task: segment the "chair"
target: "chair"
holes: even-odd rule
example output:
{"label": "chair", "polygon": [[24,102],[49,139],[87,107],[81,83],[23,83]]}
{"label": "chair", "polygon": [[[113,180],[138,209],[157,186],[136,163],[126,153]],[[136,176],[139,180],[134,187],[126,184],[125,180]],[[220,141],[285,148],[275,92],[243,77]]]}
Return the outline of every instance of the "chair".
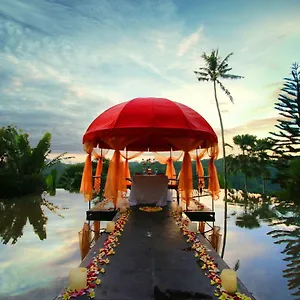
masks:
{"label": "chair", "polygon": [[169,178],[168,189],[172,189],[176,191],[177,201],[178,205],[179,203],[179,192],[178,188],[180,175],[180,171],[176,179],[170,179]]}
{"label": "chair", "polygon": [[132,179],[130,178],[126,178],[126,185],[127,189],[130,189],[131,191],[131,187]]}

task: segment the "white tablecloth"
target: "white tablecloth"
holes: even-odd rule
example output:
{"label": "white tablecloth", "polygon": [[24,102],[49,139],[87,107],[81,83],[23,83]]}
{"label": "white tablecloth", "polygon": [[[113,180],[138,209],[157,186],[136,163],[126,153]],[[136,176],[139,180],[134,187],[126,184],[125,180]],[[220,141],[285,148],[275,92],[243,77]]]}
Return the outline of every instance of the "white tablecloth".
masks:
{"label": "white tablecloth", "polygon": [[129,197],[129,203],[131,206],[141,204],[154,204],[157,206],[165,206],[167,203],[167,201],[173,201],[171,192],[168,189],[168,177],[163,175],[136,175],[132,177],[132,182],[131,191]]}

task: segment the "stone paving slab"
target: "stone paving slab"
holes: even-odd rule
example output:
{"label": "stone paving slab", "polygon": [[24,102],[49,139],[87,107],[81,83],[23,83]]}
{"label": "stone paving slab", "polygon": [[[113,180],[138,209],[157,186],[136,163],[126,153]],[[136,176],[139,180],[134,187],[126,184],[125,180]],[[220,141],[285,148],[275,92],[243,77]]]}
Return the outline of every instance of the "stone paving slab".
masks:
{"label": "stone paving slab", "polygon": [[[172,217],[169,216],[171,207],[166,207],[160,212],[150,213],[141,211],[134,207],[122,234],[119,238],[120,244],[115,250],[115,255],[110,256],[110,264],[105,266],[107,272],[101,277],[102,283],[95,288],[95,300],[131,300],[198,299],[218,299],[213,295],[214,287],[210,285],[210,281],[199,267],[196,262],[193,251],[182,251],[189,246]],[[197,293],[203,295],[196,298],[189,298],[181,296],[170,298],[154,296],[154,290],[158,288],[162,292],[169,290],[175,290],[184,292]],[[107,236],[103,234],[82,263],[81,266],[87,266],[95,254],[102,246]],[[210,255],[217,258],[222,268],[228,267],[215,251],[211,251]],[[86,296],[81,296],[76,299],[90,299]],[[203,238],[203,244],[207,241]]]}

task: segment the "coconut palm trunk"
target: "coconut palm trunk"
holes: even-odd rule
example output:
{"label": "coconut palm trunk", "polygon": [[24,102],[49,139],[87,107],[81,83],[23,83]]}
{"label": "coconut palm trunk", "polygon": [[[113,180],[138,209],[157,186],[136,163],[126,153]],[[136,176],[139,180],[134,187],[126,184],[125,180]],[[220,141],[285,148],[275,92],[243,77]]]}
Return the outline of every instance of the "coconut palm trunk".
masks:
{"label": "coconut palm trunk", "polygon": [[226,241],[227,231],[227,182],[226,161],[225,144],[223,123],[216,91],[217,84],[221,89],[229,98],[233,104],[233,98],[231,94],[227,88],[221,83],[220,79],[232,79],[234,80],[243,78],[242,76],[230,74],[228,73],[233,69],[229,67],[228,62],[229,57],[234,53],[229,54],[222,60],[217,49],[212,51],[210,55],[204,52],[201,57],[204,59],[205,67],[200,67],[198,71],[194,71],[199,81],[209,82],[213,82],[215,99],[220,122],[222,139],[223,159],[224,181],[224,190],[225,194],[224,205],[224,234],[223,245],[221,255],[222,258],[224,255]]}
{"label": "coconut palm trunk", "polygon": [[222,146],[223,154],[223,158],[224,186],[224,236],[222,249],[221,256],[223,258],[225,250],[226,239],[227,235],[227,200],[228,196],[227,189],[227,179],[226,160],[225,143],[224,130],[222,116],[220,110],[219,104],[217,96],[216,85],[216,81],[214,81],[214,94],[218,113],[220,124],[221,130]]}

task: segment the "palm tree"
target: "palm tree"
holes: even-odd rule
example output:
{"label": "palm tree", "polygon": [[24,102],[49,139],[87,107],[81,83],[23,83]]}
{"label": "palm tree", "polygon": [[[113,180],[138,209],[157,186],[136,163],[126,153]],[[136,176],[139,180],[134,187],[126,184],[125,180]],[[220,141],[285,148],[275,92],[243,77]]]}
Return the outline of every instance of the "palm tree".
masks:
{"label": "palm tree", "polygon": [[258,158],[258,169],[259,173],[262,177],[263,185],[263,195],[267,194],[266,193],[266,180],[270,179],[270,172],[269,168],[270,164],[270,156],[268,152],[271,150],[274,145],[274,143],[272,139],[268,138],[265,138],[261,139],[257,139],[255,147],[255,153]]}
{"label": "palm tree", "polygon": [[239,146],[239,147],[243,154],[235,156],[235,158],[239,163],[240,170],[244,175],[244,184],[245,190],[247,193],[248,187],[248,179],[249,177],[253,177],[257,171],[257,165],[258,165],[256,157],[254,157],[254,153],[256,145],[257,139],[257,137],[253,135],[247,134],[243,134],[245,135],[238,135],[233,137],[233,141],[235,145]]}
{"label": "palm tree", "polygon": [[[233,98],[231,94],[227,88],[221,83],[220,79],[240,79],[244,77],[228,73],[233,69],[228,66],[228,60],[233,53],[228,54],[222,61],[221,56],[220,58],[218,49],[212,51],[210,55],[204,52],[201,57],[204,59],[205,67],[200,67],[198,71],[194,71],[199,81],[213,82],[215,100],[220,122],[222,140],[223,158],[224,185],[225,198],[224,217],[224,240],[226,240],[227,230],[227,180],[226,167],[225,156],[226,158],[225,148],[224,131],[222,117],[220,110],[219,103],[217,96],[217,85],[222,89],[229,98],[233,104]],[[223,245],[221,256],[224,257],[225,245],[224,241]]]}

